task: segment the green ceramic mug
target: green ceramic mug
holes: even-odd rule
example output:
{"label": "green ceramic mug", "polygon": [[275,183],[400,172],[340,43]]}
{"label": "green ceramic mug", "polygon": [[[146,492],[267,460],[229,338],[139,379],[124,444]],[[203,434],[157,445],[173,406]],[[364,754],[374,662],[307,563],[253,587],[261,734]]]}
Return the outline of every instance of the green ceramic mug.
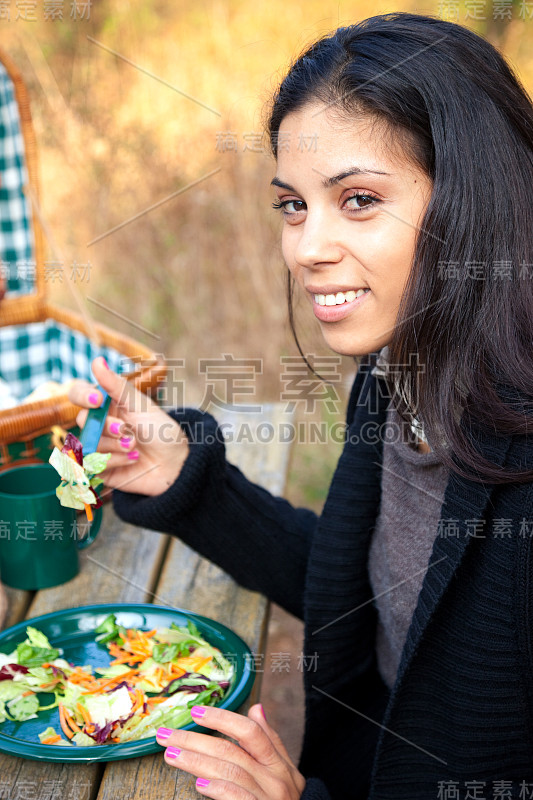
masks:
{"label": "green ceramic mug", "polygon": [[[31,590],[43,589],[63,583],[73,578],[79,571],[78,550],[86,547],[93,542],[100,528],[102,516],[100,508],[95,511],[93,523],[89,526],[77,521],[77,510],[61,506],[55,492],[61,478],[48,462],[12,468],[0,473],[0,579],[7,585],[18,589]],[[88,535],[80,539],[80,527],[88,528]]]}

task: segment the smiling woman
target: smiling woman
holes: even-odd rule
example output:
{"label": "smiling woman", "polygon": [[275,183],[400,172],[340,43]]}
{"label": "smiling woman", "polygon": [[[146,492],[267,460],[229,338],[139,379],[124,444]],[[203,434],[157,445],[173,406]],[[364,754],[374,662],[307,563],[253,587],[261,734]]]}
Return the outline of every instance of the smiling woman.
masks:
{"label": "smiling woman", "polygon": [[[533,785],[533,547],[533,347],[533,203],[533,107],[499,52],[481,38],[458,25],[419,15],[389,14],[343,28],[314,44],[293,64],[274,97],[268,125],[276,163],[276,204],[284,218],[282,245],[291,287],[303,292],[327,342],[335,352],[362,357],[348,406],[345,444],[321,517],[264,492],[226,460],[223,437],[212,415],[191,408],[165,414],[96,359],[93,375],[113,400],[100,448],[112,454],[105,474],[118,513],[129,522],[177,535],[248,588],[261,592],[305,621],[303,671],[306,699],[305,737],[298,768],[257,705],[244,717],[218,708],[194,708],[192,714],[206,728],[226,734],[231,742],[200,734],[163,729],[157,734],[168,764],[195,774],[199,793],[222,800],[421,800],[449,796],[465,798],[473,785],[487,797],[524,797],[523,787]],[[87,384],[74,385],[71,400],[88,409],[100,394]],[[130,463],[121,450],[118,430],[126,423],[140,458]]]}
{"label": "smiling woman", "polygon": [[[402,154],[389,148],[385,127],[364,115],[348,120],[339,115],[335,107],[310,102],[298,110],[285,115],[278,134],[288,145],[278,153],[277,177],[271,182],[278,190],[279,203],[285,222],[282,238],[284,259],[295,281],[304,289],[327,343],[334,351],[348,355],[362,355],[379,350],[389,342],[394,328],[400,302],[410,274],[418,229],[431,194],[431,181],[425,173]],[[312,138],[317,145],[311,150],[301,147],[299,143]]]}

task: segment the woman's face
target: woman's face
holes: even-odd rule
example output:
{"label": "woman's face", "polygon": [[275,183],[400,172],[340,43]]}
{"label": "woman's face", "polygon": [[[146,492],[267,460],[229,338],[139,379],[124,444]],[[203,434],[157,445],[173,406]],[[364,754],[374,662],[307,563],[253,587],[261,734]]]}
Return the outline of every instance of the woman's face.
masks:
{"label": "woman's face", "polygon": [[402,154],[399,148],[388,149],[382,125],[365,117],[351,121],[342,120],[321,104],[308,104],[299,111],[287,115],[279,128],[277,174],[273,181],[283,213],[282,251],[288,267],[309,300],[327,343],[336,352],[347,355],[361,355],[379,350],[390,341],[402,295],[410,272],[417,233],[431,193],[431,180]]}

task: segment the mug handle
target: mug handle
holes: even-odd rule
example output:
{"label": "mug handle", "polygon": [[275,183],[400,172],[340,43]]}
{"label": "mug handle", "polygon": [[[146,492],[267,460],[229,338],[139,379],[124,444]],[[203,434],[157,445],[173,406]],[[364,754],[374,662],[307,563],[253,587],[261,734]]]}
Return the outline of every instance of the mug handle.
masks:
{"label": "mug handle", "polygon": [[102,507],[94,509],[94,519],[89,528],[89,531],[83,539],[77,538],[77,546],[80,550],[86,548],[93,543],[100,530],[102,519]]}

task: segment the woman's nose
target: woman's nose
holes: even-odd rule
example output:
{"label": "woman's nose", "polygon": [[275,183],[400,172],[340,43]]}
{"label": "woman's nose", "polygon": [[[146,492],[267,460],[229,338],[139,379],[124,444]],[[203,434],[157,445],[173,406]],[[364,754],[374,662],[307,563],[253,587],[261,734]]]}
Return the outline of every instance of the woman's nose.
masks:
{"label": "woman's nose", "polygon": [[309,213],[301,229],[301,235],[297,243],[294,255],[297,263],[304,267],[315,268],[332,263],[338,263],[342,257],[342,249],[336,237],[334,224],[322,215],[313,216]]}

